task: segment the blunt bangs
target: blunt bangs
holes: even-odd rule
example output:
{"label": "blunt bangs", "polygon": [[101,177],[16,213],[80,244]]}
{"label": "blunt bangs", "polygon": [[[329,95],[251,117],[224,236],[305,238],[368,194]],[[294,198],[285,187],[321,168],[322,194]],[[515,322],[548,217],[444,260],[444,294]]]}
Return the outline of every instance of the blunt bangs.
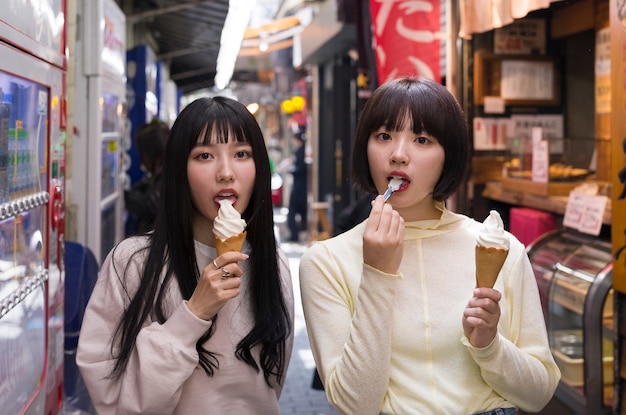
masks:
{"label": "blunt bangs", "polygon": [[206,145],[214,141],[218,143],[227,143],[232,140],[239,142],[249,142],[250,130],[250,126],[246,123],[245,119],[242,115],[235,112],[233,108],[228,107],[224,105],[217,105],[215,100],[207,109],[205,128],[198,138],[198,143]]}
{"label": "blunt bangs", "polygon": [[450,102],[429,85],[415,82],[399,82],[389,84],[387,88],[383,86],[377,101],[372,103],[371,107],[377,107],[376,111],[371,110],[364,119],[364,127],[368,135],[382,127],[390,131],[401,131],[405,125],[411,125],[414,134],[426,133],[435,137],[441,142],[445,140],[450,126],[450,116],[454,114],[449,110]]}

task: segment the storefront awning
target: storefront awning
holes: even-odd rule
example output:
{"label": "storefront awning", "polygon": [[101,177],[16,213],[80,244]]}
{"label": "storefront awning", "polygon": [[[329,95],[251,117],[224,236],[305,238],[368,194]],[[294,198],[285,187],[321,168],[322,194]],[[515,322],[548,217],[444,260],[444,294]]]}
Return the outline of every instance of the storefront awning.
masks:
{"label": "storefront awning", "polygon": [[522,18],[532,11],[550,7],[550,4],[562,0],[460,0],[460,16],[461,20],[460,25],[459,36],[466,39],[470,39],[473,33],[480,33],[505,26],[511,23],[516,19]]}

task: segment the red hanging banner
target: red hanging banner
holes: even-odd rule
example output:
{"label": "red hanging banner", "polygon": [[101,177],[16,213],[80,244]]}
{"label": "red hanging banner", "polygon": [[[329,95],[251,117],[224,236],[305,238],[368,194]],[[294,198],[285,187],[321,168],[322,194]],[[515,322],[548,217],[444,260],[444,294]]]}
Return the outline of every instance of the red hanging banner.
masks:
{"label": "red hanging banner", "polygon": [[441,83],[440,58],[440,43],[441,29],[440,0],[370,0],[370,8],[373,31],[373,39],[376,56],[377,73],[380,84],[392,79],[404,76],[417,76],[429,78]]}

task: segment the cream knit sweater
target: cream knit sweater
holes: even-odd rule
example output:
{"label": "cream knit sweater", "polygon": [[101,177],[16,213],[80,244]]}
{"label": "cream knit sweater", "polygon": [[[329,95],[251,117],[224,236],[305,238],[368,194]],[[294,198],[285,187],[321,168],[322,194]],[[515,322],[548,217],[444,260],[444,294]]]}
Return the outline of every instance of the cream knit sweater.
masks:
{"label": "cream knit sweater", "polygon": [[536,283],[524,246],[512,235],[510,252],[494,288],[502,293],[499,334],[489,346],[481,349],[472,348],[463,333],[462,315],[475,286],[474,247],[480,223],[444,209],[440,220],[406,223],[403,260],[398,275],[385,274],[362,263],[362,237],[366,222],[337,237],[314,244],[301,259],[299,271],[302,297],[307,329],[313,352],[329,400],[341,413],[350,415],[389,414],[466,415],[501,407],[517,407],[530,412],[538,411],[550,400],[559,381],[560,372],[551,355]]}

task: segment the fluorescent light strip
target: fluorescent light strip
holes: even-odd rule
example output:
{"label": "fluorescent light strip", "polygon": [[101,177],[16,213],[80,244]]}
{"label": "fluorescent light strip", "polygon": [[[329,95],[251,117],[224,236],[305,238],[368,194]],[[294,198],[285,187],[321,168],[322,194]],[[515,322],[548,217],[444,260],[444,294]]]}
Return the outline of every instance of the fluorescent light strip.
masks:
{"label": "fluorescent light strip", "polygon": [[222,31],[220,45],[220,49],[218,55],[216,69],[216,75],[214,79],[215,87],[220,90],[225,89],[229,84],[232,78],[236,61],[243,41],[245,31],[248,25],[253,10],[257,0],[229,0],[229,8]]}

